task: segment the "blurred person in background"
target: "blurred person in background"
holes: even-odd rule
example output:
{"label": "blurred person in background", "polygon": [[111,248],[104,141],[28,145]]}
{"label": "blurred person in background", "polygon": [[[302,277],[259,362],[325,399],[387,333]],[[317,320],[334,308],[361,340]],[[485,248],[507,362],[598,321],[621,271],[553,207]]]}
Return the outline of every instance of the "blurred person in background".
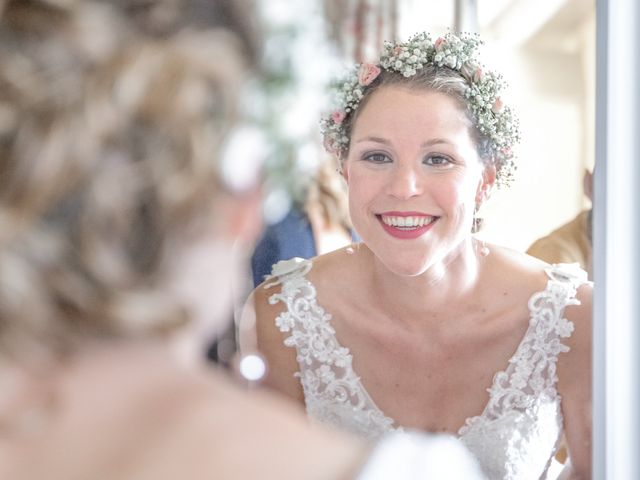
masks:
{"label": "blurred person in background", "polygon": [[304,205],[294,205],[284,218],[275,224],[268,226],[256,246],[251,259],[254,287],[260,284],[271,271],[272,266],[280,260],[287,260],[295,257],[310,258],[341,248],[359,240],[351,225],[343,179],[336,172],[333,159],[326,159],[319,167],[306,192]]}
{"label": "blurred person in background", "polygon": [[[589,278],[592,278],[592,210],[591,207],[580,212],[575,218],[534,242],[527,251],[528,254],[552,264],[557,263],[571,263],[576,262],[588,272]],[[586,169],[583,178],[583,191],[588,200],[592,200],[593,173]]]}
{"label": "blurred person in background", "polygon": [[[258,393],[248,395],[219,370],[205,367],[202,349],[226,320],[233,300],[229,279],[245,270],[242,253],[256,236],[258,188],[255,159],[223,154],[239,121],[237,102],[243,80],[250,72],[247,36],[240,25],[227,23],[197,29],[173,20],[196,6],[228,9],[239,2],[92,2],[76,0],[4,0],[0,5],[0,479],[255,479],[323,479],[372,478],[390,464],[398,478],[410,478],[416,464],[424,463],[425,444],[433,448],[432,466],[443,453],[455,453],[461,478],[475,478],[461,446],[422,437],[414,441],[394,437],[375,445],[311,425],[283,401]],[[236,175],[238,163],[256,171],[240,183]]]}

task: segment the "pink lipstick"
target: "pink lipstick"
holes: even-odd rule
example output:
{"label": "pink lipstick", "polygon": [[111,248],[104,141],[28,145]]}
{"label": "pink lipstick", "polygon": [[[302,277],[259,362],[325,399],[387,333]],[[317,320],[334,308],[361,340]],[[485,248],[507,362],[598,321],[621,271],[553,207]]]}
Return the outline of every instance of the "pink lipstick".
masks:
{"label": "pink lipstick", "polygon": [[402,212],[392,211],[376,215],[384,230],[392,236],[401,239],[415,239],[426,233],[433,225],[439,217],[429,215],[419,212],[410,212],[404,211]]}

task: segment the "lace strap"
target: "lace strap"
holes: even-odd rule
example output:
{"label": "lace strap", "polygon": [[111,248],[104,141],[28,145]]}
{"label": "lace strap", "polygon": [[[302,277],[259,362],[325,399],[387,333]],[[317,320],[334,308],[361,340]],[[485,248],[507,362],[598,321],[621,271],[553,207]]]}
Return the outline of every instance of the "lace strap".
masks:
{"label": "lace strap", "polygon": [[536,346],[545,350],[548,355],[553,355],[556,361],[558,353],[569,351],[568,347],[559,342],[561,338],[569,338],[574,330],[574,323],[565,318],[564,313],[567,306],[574,305],[580,305],[580,301],[576,298],[577,290],[581,285],[589,283],[587,279],[587,273],[579,267],[577,263],[571,264],[555,264],[545,270],[549,280],[545,290],[533,295],[528,304],[531,315],[531,322],[536,337],[540,339],[546,336],[547,342],[536,343]]}
{"label": "lace strap", "polygon": [[509,365],[505,371],[498,372],[490,389],[490,400],[485,413],[490,418],[497,418],[504,412],[510,410],[524,410],[540,399],[553,400],[559,397],[556,390],[557,378],[556,366],[559,353],[569,352],[569,347],[562,343],[562,339],[569,338],[574,330],[574,324],[564,316],[565,308],[570,305],[580,305],[579,301],[576,297],[577,288],[587,282],[586,272],[580,269],[577,264],[556,264],[545,270],[549,279],[545,289],[532,295],[528,303],[530,314],[529,326],[516,352],[509,361]]}
{"label": "lace strap", "polygon": [[283,302],[286,306],[285,310],[276,317],[275,324],[281,332],[291,334],[283,341],[286,346],[295,347],[300,371],[294,375],[300,379],[304,392],[307,411],[311,417],[325,423],[345,427],[346,423],[354,432],[373,437],[392,429],[393,421],[382,413],[369,396],[352,368],[352,356],[349,349],[341,346],[330,323],[331,316],[316,301],[316,289],[305,276],[311,268],[311,261],[295,261],[297,262],[275,265],[272,284],[282,284],[281,292],[272,295],[269,299],[269,303]]}
{"label": "lace strap", "polygon": [[312,261],[295,258],[291,260],[278,262],[272,269],[271,281],[266,284],[265,288],[278,284],[282,285],[281,292],[269,296],[269,304],[275,304],[282,301],[287,308],[275,318],[275,323],[280,332],[292,334],[284,340],[285,346],[297,348],[297,359],[302,368],[319,365],[326,377],[330,375],[328,368],[334,365],[343,368],[351,365],[351,356],[348,350],[339,345],[335,337],[335,331],[329,322],[332,316],[316,303],[316,289],[306,276],[312,267]]}

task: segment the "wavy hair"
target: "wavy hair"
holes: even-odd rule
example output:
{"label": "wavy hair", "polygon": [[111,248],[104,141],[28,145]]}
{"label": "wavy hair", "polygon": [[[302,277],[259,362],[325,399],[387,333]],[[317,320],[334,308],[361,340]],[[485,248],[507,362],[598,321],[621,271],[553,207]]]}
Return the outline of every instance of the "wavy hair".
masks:
{"label": "wavy hair", "polygon": [[237,37],[225,29],[184,31],[164,36],[143,35],[117,11],[100,2],[7,1],[0,8],[0,354],[17,354],[28,345],[46,345],[59,353],[73,350],[78,340],[87,337],[122,337],[164,332],[186,321],[184,308],[162,292],[163,276],[168,262],[194,232],[210,225],[220,184],[217,163],[218,148],[235,121],[238,90],[245,71],[243,47]]}

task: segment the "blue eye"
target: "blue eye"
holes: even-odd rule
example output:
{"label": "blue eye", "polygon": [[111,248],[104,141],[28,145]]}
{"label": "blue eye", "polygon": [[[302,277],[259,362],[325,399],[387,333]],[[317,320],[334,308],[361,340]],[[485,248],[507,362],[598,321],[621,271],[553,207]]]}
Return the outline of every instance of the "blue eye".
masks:
{"label": "blue eye", "polygon": [[437,166],[447,166],[451,164],[451,160],[444,156],[438,155],[430,155],[424,159],[424,163],[428,165]]}
{"label": "blue eye", "polygon": [[390,157],[387,155],[383,153],[372,153],[367,155],[363,156],[363,159],[370,162],[375,164],[379,164],[390,163],[391,161]]}

